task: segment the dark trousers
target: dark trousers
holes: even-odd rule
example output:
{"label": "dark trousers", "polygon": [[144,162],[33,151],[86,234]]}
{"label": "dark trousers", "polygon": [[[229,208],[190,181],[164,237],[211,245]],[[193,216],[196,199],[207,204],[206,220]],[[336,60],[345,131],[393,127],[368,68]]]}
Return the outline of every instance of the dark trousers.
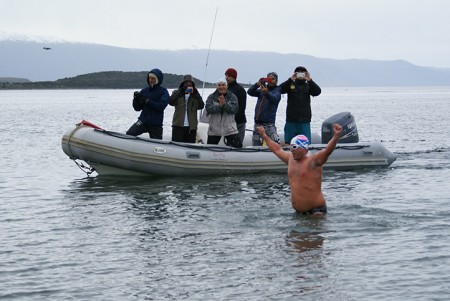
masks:
{"label": "dark trousers", "polygon": [[189,130],[189,127],[185,127],[173,126],[172,129],[172,141],[177,142],[195,143],[196,141],[197,130]]}
{"label": "dark trousers", "polygon": [[162,139],[163,129],[161,125],[161,127],[157,126],[152,126],[144,124],[142,121],[138,120],[137,122],[132,125],[126,133],[128,135],[136,136],[140,135],[144,133],[148,133],[150,137],[150,138],[157,139]]}
{"label": "dark trousers", "polygon": [[[224,138],[224,142],[227,146],[231,146],[237,148],[242,148],[242,142],[241,142],[239,134],[232,134],[234,135],[225,136]],[[208,144],[218,144],[221,138],[221,136],[210,136],[208,135],[207,145]]]}

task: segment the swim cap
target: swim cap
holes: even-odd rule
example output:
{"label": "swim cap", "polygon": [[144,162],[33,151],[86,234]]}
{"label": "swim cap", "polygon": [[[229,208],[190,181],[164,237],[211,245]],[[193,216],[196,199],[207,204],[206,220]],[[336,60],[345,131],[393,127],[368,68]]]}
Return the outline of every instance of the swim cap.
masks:
{"label": "swim cap", "polygon": [[290,143],[291,147],[292,147],[295,149],[298,147],[300,147],[307,150],[309,146],[310,143],[307,137],[303,135],[298,135],[293,138],[292,139]]}

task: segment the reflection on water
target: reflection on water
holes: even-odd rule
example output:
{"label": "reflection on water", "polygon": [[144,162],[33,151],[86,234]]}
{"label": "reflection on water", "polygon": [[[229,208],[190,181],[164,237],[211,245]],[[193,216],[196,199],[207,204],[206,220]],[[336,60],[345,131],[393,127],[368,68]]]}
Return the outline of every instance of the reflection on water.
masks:
{"label": "reflection on water", "polygon": [[[147,284],[157,282],[159,286],[149,285],[143,288],[162,295],[169,290],[181,290],[174,287],[174,282],[191,283],[202,287],[201,291],[213,293],[219,286],[224,296],[233,296],[236,287],[243,289],[241,295],[246,297],[245,288],[249,282],[253,284],[248,296],[256,289],[262,291],[269,286],[278,291],[285,290],[287,295],[320,291],[318,281],[326,276],[327,272],[322,262],[326,218],[306,217],[295,213],[291,207],[289,186],[285,175],[270,176],[266,175],[246,178],[236,177],[198,178],[181,180],[177,178],[157,179],[130,178],[124,179],[99,177],[82,179],[71,183],[70,188],[64,192],[74,206],[89,207],[79,213],[103,216],[114,207],[121,213],[120,228],[114,223],[116,216],[112,211],[108,215],[109,221],[103,228],[127,239],[115,245],[116,253],[133,252],[140,264],[132,264]],[[93,194],[97,196],[95,202],[90,198]],[[261,295],[271,296],[269,291]],[[288,273],[284,271],[290,265]]]}
{"label": "reflection on water", "polygon": [[[286,238],[286,243],[291,249],[301,253],[313,250],[320,249],[323,245],[324,237],[320,235],[316,234],[304,233],[293,230],[289,234]],[[312,256],[317,257],[317,253]]]}
{"label": "reflection on water", "polygon": [[328,269],[333,267],[326,267],[323,262],[324,252],[323,247],[326,234],[326,216],[302,216],[296,213],[297,225],[289,230],[285,237],[285,251],[296,259],[292,261],[292,268],[295,272],[295,278],[298,283],[297,292],[300,294],[315,295],[323,290],[322,280],[328,278]]}
{"label": "reflection on water", "polygon": [[[301,253],[309,252],[309,254],[304,254],[298,259],[302,259],[309,256],[314,257],[320,256],[322,249],[324,238],[321,233],[320,229],[316,230],[305,226],[299,226],[292,230],[286,235],[286,246],[288,247],[288,251],[294,252]],[[312,219],[323,219],[326,217],[309,217]],[[314,252],[318,250],[320,252]]]}
{"label": "reflection on water", "polygon": [[[320,131],[322,120],[349,107],[356,119],[361,141],[381,141],[399,157],[390,169],[382,170],[324,172],[323,188],[329,212],[322,220],[296,214],[291,206],[286,174],[251,175],[193,178],[79,178],[85,175],[61,152],[61,137],[67,129],[84,118],[110,130],[125,132],[136,115],[130,105],[129,97],[133,91],[108,90],[0,91],[2,126],[1,136],[0,223],[0,260],[3,264],[0,299],[49,300],[328,300],[446,300],[449,294],[448,251],[450,244],[447,233],[450,220],[448,181],[450,174],[450,150],[448,141],[450,89],[421,88],[353,89],[327,89],[314,105],[313,132]],[[165,120],[165,135],[169,133],[174,108],[167,108]],[[280,106],[277,126],[282,129],[285,116]],[[417,123],[417,111],[426,113]],[[249,108],[255,103],[250,99]]]}

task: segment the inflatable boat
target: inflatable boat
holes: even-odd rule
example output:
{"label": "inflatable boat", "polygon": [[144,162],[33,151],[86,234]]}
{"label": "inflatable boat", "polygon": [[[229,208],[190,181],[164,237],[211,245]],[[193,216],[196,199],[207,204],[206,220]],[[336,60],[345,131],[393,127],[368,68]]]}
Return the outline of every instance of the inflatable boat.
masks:
{"label": "inflatable boat", "polygon": [[[184,143],[130,136],[125,134],[103,129],[87,121],[83,121],[68,130],[62,138],[62,148],[65,154],[77,164],[88,176],[95,171],[98,175],[173,176],[187,176],[222,175],[256,173],[286,172],[288,166],[282,162],[265,146],[258,147],[248,146],[239,149],[223,145],[211,145],[199,143]],[[396,156],[379,142],[361,143],[357,137],[356,126],[353,121],[341,113],[338,118],[344,119],[345,128],[336,148],[324,166],[325,169],[341,169],[384,168],[389,166],[396,160]],[[314,153],[326,147],[327,139],[331,139],[330,131],[332,123],[336,122],[335,118],[322,126],[322,141],[317,141],[318,137],[313,136],[310,151]],[[248,145],[251,140],[251,133],[243,143]],[[202,140],[207,141],[205,136]]]}

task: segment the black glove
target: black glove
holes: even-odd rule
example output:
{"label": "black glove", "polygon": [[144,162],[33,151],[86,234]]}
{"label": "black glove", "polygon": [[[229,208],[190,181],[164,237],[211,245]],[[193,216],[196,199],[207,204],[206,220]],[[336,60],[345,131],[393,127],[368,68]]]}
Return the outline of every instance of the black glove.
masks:
{"label": "black glove", "polygon": [[134,92],[133,102],[139,103],[142,107],[148,100],[148,98],[137,91]]}
{"label": "black glove", "polygon": [[141,95],[139,91],[135,91],[133,94],[133,102],[140,103],[141,103],[140,99]]}

